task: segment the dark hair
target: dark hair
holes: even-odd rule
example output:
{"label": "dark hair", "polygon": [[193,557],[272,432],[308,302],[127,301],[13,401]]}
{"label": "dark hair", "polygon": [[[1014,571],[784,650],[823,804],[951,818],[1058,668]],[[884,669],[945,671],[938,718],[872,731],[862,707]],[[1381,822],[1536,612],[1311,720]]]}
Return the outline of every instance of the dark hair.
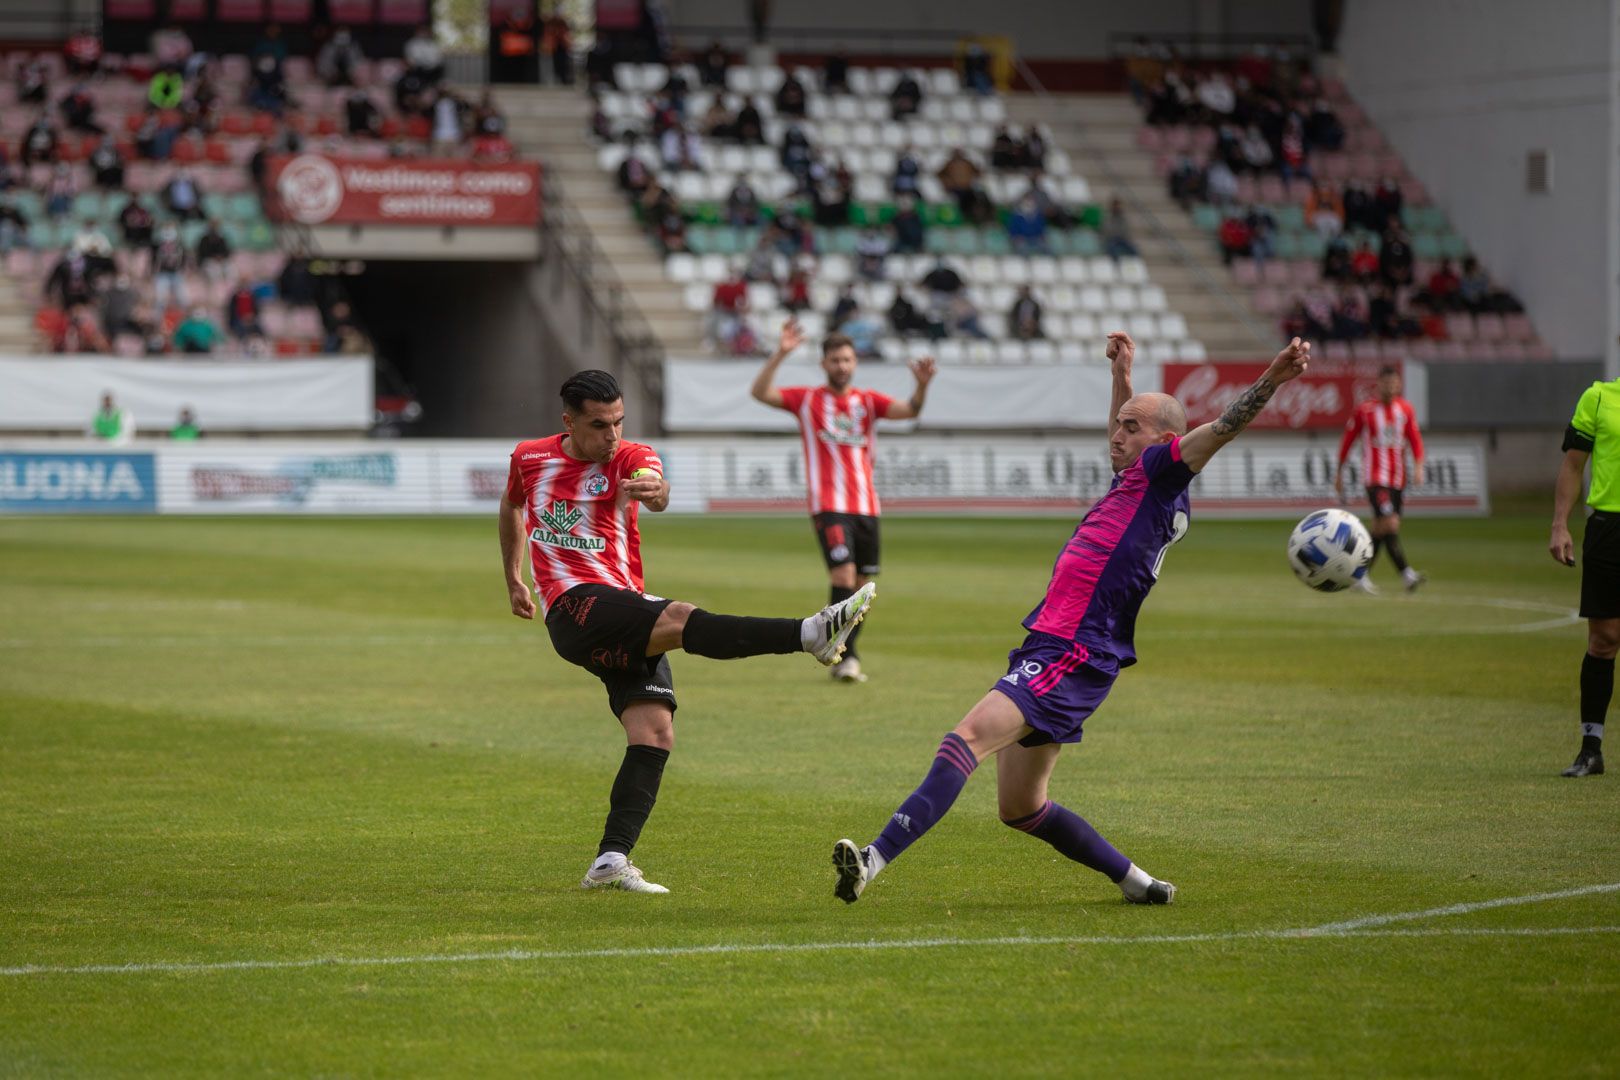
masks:
{"label": "dark hair", "polygon": [[1399,376],[1401,373],[1399,368],[1392,364],[1386,364],[1380,368],[1379,373],[1380,378],[1391,375]]}
{"label": "dark hair", "polygon": [[847,346],[853,348],[854,342],[850,336],[840,333],[833,333],[826,336],[822,344],[822,356],[825,357],[837,349]]}
{"label": "dark hair", "polygon": [[575,414],[582,413],[586,401],[611,403],[622,399],[622,392],[615,378],[608,372],[591,369],[576,373],[564,382],[560,390],[560,395],[568,411]]}

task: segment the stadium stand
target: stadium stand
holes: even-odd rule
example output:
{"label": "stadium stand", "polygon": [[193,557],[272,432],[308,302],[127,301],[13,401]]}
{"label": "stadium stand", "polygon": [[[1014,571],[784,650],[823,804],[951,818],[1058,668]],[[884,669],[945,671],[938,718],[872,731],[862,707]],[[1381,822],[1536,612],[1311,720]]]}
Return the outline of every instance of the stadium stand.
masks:
{"label": "stadium stand", "polygon": [[1286,336],[1299,333],[1319,342],[1320,355],[1330,359],[1375,358],[1397,352],[1418,360],[1552,359],[1516,298],[1495,283],[1416,178],[1339,82],[1288,69],[1261,55],[1194,71],[1165,55],[1146,54],[1130,60],[1132,90],[1142,111],[1136,144],[1155,158],[1157,176],[1221,257],[1256,312]]}
{"label": "stadium stand", "polygon": [[805,68],[730,66],[721,86],[705,86],[696,66],[620,63],[592,88],[598,167],[615,178],[707,344],[725,355],[752,355],[762,351],[791,311],[812,335],[842,328],[864,353],[895,359],[930,351],[945,363],[1041,363],[1080,359],[1113,326],[1130,328],[1148,357],[1196,359],[1206,354],[1134,248],[1121,205],[1109,206],[1040,125],[1012,126],[1001,98],[963,89],[956,71],[849,67],[846,90],[825,90],[821,73]]}

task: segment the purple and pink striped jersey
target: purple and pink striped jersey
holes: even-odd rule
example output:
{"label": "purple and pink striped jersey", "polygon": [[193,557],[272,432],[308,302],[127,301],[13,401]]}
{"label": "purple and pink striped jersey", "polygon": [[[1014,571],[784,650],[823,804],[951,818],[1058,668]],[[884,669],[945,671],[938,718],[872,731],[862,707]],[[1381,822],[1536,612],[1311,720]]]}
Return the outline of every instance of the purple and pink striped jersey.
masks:
{"label": "purple and pink striped jersey", "polygon": [[1110,490],[1092,506],[1057,559],[1046,596],[1022,623],[1026,629],[1079,643],[1086,651],[1113,655],[1122,667],[1135,663],[1134,628],[1140,607],[1157,578],[1166,550],[1187,532],[1190,504],[1187,488],[1195,474],[1180,457],[1180,438],[1148,447],[1134,463],[1114,476]]}

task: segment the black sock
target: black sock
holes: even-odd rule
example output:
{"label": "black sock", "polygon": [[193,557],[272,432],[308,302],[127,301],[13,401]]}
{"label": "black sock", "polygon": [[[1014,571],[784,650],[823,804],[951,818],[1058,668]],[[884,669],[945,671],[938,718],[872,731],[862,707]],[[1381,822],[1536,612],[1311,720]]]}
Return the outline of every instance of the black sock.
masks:
{"label": "black sock", "polygon": [[619,852],[627,855],[634,847],[655,803],[664,767],[670,752],[652,745],[629,745],[626,750],[624,758],[610,793],[610,807],[598,853]]}
{"label": "black sock", "polygon": [[1600,753],[1606,714],[1613,692],[1615,663],[1614,658],[1600,658],[1587,653],[1583,659],[1580,675],[1580,709],[1582,732],[1582,753]]}
{"label": "black sock", "polygon": [[686,652],[715,659],[729,659],[760,655],[804,652],[801,636],[802,620],[721,615],[695,608],[688,617],[683,634],[682,647]]}
{"label": "black sock", "polygon": [[1388,551],[1391,559],[1397,568],[1404,574],[1409,565],[1406,559],[1398,533],[1390,533],[1384,539],[1384,544]]}
{"label": "black sock", "polygon": [[1377,559],[1382,547],[1384,539],[1382,536],[1372,536],[1372,555],[1369,560],[1368,565],[1369,572]]}
{"label": "black sock", "polygon": [[[830,604],[836,604],[847,599],[854,594],[856,590],[834,585],[829,590]],[[858,658],[855,648],[855,642],[864,624],[864,619],[862,624],[858,624],[846,640],[846,647],[844,655],[847,658]]]}

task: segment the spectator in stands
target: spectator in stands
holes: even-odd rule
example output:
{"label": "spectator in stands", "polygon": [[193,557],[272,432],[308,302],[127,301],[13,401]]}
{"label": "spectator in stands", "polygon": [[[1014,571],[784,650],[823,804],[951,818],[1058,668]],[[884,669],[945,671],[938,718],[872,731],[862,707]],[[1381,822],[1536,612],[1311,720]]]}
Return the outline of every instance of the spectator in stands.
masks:
{"label": "spectator in stands", "polygon": [[1224,263],[1229,266],[1236,257],[1248,257],[1251,251],[1252,231],[1248,223],[1246,214],[1231,212],[1222,221],[1217,232],[1217,237]]}
{"label": "spectator in stands", "polygon": [[136,287],[129,273],[119,273],[101,298],[100,309],[101,326],[105,335],[112,342],[121,335],[132,333],[139,334],[139,328],[133,325],[132,318],[142,302],[140,291]]}
{"label": "spectator in stands", "polygon": [[942,321],[949,330],[980,340],[987,340],[990,336],[983,328],[980,321],[978,309],[964,290],[951,297],[944,307]]}
{"label": "spectator in stands", "polygon": [[849,337],[858,357],[869,359],[879,357],[878,340],[883,331],[884,323],[855,304],[847,313],[841,322],[834,326],[834,330]]}
{"label": "spectator in stands", "polygon": [[189,355],[206,355],[212,353],[220,338],[218,328],[208,319],[207,314],[201,307],[191,308],[186,317],[177,325],[173,335],[173,344],[176,351]]}
{"label": "spectator in stands", "polygon": [[1245,219],[1250,232],[1249,255],[1258,264],[1262,264],[1273,255],[1277,225],[1275,219],[1264,205],[1256,204],[1249,207]]}
{"label": "spectator in stands", "polygon": [[138,155],[148,161],[165,161],[171,156],[173,144],[180,131],[179,125],[173,118],[176,114],[169,112],[158,112],[152,111],[143,116],[134,134],[133,140]]}
{"label": "spectator in stands", "polygon": [[1436,309],[1445,310],[1454,310],[1462,306],[1459,294],[1462,281],[1448,258],[1442,261],[1429,277],[1423,294]]}
{"label": "spectator in stands", "polygon": [[1008,312],[1006,322],[1009,335],[1014,339],[1027,341],[1045,338],[1042,323],[1043,307],[1034,296],[1030,285],[1024,285],[1019,288],[1017,296]]}
{"label": "spectator in stands", "polygon": [[89,303],[96,295],[97,283],[94,272],[96,267],[91,258],[84,252],[76,251],[68,247],[53,267],[44,284],[44,296],[46,304],[51,304],[65,311],[77,304]]}
{"label": "spectator in stands", "polygon": [[990,163],[993,168],[1002,169],[1010,169],[1022,166],[1024,158],[1023,144],[1014,137],[1006,124],[1001,124],[996,128],[990,151]]}
{"label": "spectator in stands", "polygon": [[1131,238],[1125,207],[1121,199],[1115,195],[1110,201],[1102,226],[1101,233],[1105,252],[1116,261],[1126,257],[1137,257],[1138,251]]}
{"label": "spectator in stands", "polygon": [[177,226],[172,222],[165,222],[157,230],[151,246],[150,262],[155,303],[161,312],[172,308],[182,308],[189,302],[184,276],[189,260]]}
{"label": "spectator in stands", "polygon": [[29,222],[13,202],[9,199],[0,203],[0,256],[8,255],[14,249],[27,247]]}
{"label": "spectator in stands", "polygon": [[1204,174],[1204,183],[1205,191],[1210,201],[1218,206],[1227,204],[1235,200],[1238,192],[1238,183],[1236,175],[1225,160],[1218,158],[1211,161]]}
{"label": "spectator in stands", "polygon": [[63,47],[63,55],[67,73],[77,77],[87,77],[95,75],[99,69],[103,51],[102,43],[98,35],[90,27],[82,27],[68,38]]}
{"label": "spectator in stands", "polygon": [[1204,172],[1189,155],[1182,154],[1174,161],[1168,178],[1169,194],[1184,210],[1190,212],[1193,204],[1203,202],[1208,195]]}
{"label": "spectator in stands", "polygon": [[746,99],[736,115],[736,140],[743,145],[750,146],[765,145],[764,126],[763,117],[751,100]]}
{"label": "spectator in stands", "polygon": [[677,211],[672,210],[664,213],[659,220],[655,235],[664,255],[689,252],[685,218]]}
{"label": "spectator in stands", "polygon": [[288,105],[288,99],[283,68],[270,53],[263,53],[254,60],[247,95],[247,103],[254,110],[269,113],[279,119]]}
{"label": "spectator in stands", "polygon": [[706,335],[716,343],[728,342],[734,332],[733,323],[743,318],[748,313],[748,279],[745,273],[743,259],[733,259],[728,266],[728,275],[715,284],[711,297],[710,313],[707,320]]}
{"label": "spectator in stands", "polygon": [[196,264],[204,275],[211,281],[224,281],[229,274],[232,249],[217,220],[209,219],[206,230],[197,240],[194,256]]}
{"label": "spectator in stands", "polygon": [[336,300],[323,314],[323,332],[322,351],[328,354],[350,353],[364,350],[364,337],[356,324],[350,304],[345,300]]}
{"label": "spectator in stands", "polygon": [[282,31],[279,23],[271,22],[265,24],[260,37],[252,47],[249,53],[250,65],[258,69],[262,60],[268,60],[279,73],[284,68],[288,55],[288,48],[282,36]]}
{"label": "spectator in stands", "polygon": [[1373,286],[1368,307],[1370,323],[1374,334],[1384,339],[1404,339],[1422,336],[1423,330],[1418,319],[1401,313],[1397,310],[1394,293],[1385,285],[1378,283]]}
{"label": "spectator in stands", "polygon": [[1311,149],[1334,152],[1342,148],[1345,134],[1343,126],[1325,98],[1317,98],[1305,120],[1305,137]]}
{"label": "spectator in stands", "polygon": [[724,47],[719,41],[714,40],[696,62],[701,82],[705,86],[724,89],[726,85],[726,73],[730,63],[730,58]]}
{"label": "spectator in stands", "polygon": [[916,196],[919,190],[921,166],[912,147],[907,143],[896,156],[895,169],[891,179],[891,191],[896,196],[909,195]]}
{"label": "spectator in stands", "polygon": [[112,245],[105,233],[94,219],[87,218],[81,221],[79,230],[72,239],[71,246],[74,251],[83,253],[92,260],[96,273],[112,274],[115,270]]}
{"label": "spectator in stands", "polygon": [[677,124],[665,130],[660,139],[660,155],[665,168],[676,171],[703,171],[704,165],[701,142],[695,135]]}
{"label": "spectator in stands", "polygon": [[18,103],[28,105],[45,105],[49,95],[49,80],[48,71],[42,59],[37,56],[32,56],[17,64],[14,77]]}
{"label": "spectator in stands", "polygon": [[818,227],[841,227],[849,224],[852,204],[852,178],[847,169],[840,164],[832,170],[820,170],[822,174],[811,186],[812,219]]}
{"label": "spectator in stands", "polygon": [[1297,177],[1309,179],[1313,176],[1309,166],[1303,122],[1297,113],[1291,113],[1285,121],[1279,144],[1278,163],[1281,176],[1285,181]]}
{"label": "spectator in stands", "polygon": [[795,313],[807,310],[812,306],[809,259],[801,258],[792,262],[787,279],[779,286],[779,301],[782,307]]}
{"label": "spectator in stands", "polygon": [[894,299],[887,313],[889,324],[896,335],[907,338],[923,334],[931,340],[937,340],[945,336],[945,329],[938,319],[929,316],[916,306],[903,286],[896,290]]}
{"label": "spectator in stands", "polygon": [[807,136],[801,127],[796,124],[790,124],[784,132],[780,156],[780,162],[783,168],[794,177],[799,193],[807,193],[810,185],[811,171],[814,155]]}
{"label": "spectator in stands", "polygon": [[225,305],[226,323],[231,333],[239,342],[246,343],[253,338],[264,337],[260,321],[260,309],[258,297],[250,282],[245,278],[239,278]]}
{"label": "spectator in stands", "polygon": [[698,122],[698,129],[706,138],[717,141],[737,141],[738,135],[737,117],[726,107],[722,95],[714,95],[707,110]]}
{"label": "spectator in stands", "polygon": [[1215,71],[1201,80],[1197,85],[1194,95],[1208,122],[1218,124],[1232,117],[1237,105],[1236,94],[1232,84],[1223,72]]}
{"label": "spectator in stands", "polygon": [[103,137],[98,140],[88,159],[88,164],[92,172],[95,185],[102,190],[119,191],[123,190],[125,175],[125,162],[122,153],[113,139]]}
{"label": "spectator in stands", "polygon": [[822,89],[826,94],[849,93],[848,78],[848,59],[838,53],[829,53],[825,60],[822,75]]}
{"label": "spectator in stands", "polygon": [[203,218],[200,189],[190,169],[182,167],[174,175],[164,189],[163,196],[165,204],[174,215],[182,220],[199,220]]}
{"label": "spectator in stands", "polygon": [[1457,292],[1457,300],[1471,312],[1483,311],[1491,291],[1490,277],[1472,254],[1463,259]]}
{"label": "spectator in stands", "polygon": [[734,228],[752,227],[758,224],[760,215],[760,207],[757,195],[745,176],[739,174],[728,195],[726,205],[727,222]]}
{"label": "spectator in stands", "polygon": [[1335,282],[1353,279],[1354,273],[1352,266],[1350,249],[1344,238],[1340,236],[1329,242],[1325,251],[1319,275],[1325,280]]}
{"label": "spectator in stands", "polygon": [[1392,224],[1385,235],[1379,256],[1379,272],[1384,281],[1396,290],[1413,283],[1414,256],[1404,231],[1398,224]]}
{"label": "spectator in stands", "polygon": [[502,163],[512,161],[515,155],[515,149],[509,139],[503,134],[476,134],[471,143],[471,159],[477,163]]}
{"label": "spectator in stands", "polygon": [[506,118],[495,103],[491,89],[487,87],[483,91],[479,101],[472,114],[472,127],[475,134],[489,136],[505,136],[507,128]]}
{"label": "spectator in stands", "polygon": [[857,237],[854,254],[856,271],[863,280],[872,281],[882,281],[886,276],[885,263],[890,251],[889,240],[875,228],[869,225]]}
{"label": "spectator in stands", "polygon": [[170,24],[155,29],[149,39],[149,50],[157,69],[180,73],[184,73],[194,54],[193,43],[185,31],[177,26]]}
{"label": "spectator in stands", "polygon": [[806,117],[807,95],[803,83],[794,75],[789,73],[775,94],[775,107],[778,114],[799,118]]}
{"label": "spectator in stands", "polygon": [[936,311],[944,310],[949,304],[951,300],[963,291],[964,283],[957,271],[948,264],[943,256],[937,256],[933,266],[918,284],[928,293],[930,307]]}
{"label": "spectator in stands", "polygon": [[355,86],[358,66],[364,59],[364,54],[347,26],[339,26],[317,53],[315,64],[316,73],[328,87]]}
{"label": "spectator in stands", "polygon": [[4,142],[0,142],[0,192],[8,191],[17,186],[20,179],[19,172],[11,160],[9,151]]}
{"label": "spectator in stands", "polygon": [[88,303],[77,303],[47,322],[50,349],[54,352],[68,354],[82,354],[107,353],[110,348],[107,338],[102,332]]}
{"label": "spectator in stands", "polygon": [[138,249],[148,247],[152,243],[155,220],[153,215],[144,202],[144,196],[137,195],[128,202],[120,213],[118,219],[125,247]]}
{"label": "spectator in stands", "polygon": [[105,129],[95,119],[96,102],[85,83],[79,82],[58,102],[58,108],[67,127],[72,130],[97,135],[105,134]]}
{"label": "spectator in stands", "polygon": [[962,83],[967,88],[982,96],[987,96],[995,92],[990,73],[990,57],[984,48],[976,42],[970,42],[963,52],[961,64]]}
{"label": "spectator in stands", "polygon": [[24,167],[30,167],[36,164],[55,162],[58,151],[59,139],[55,126],[46,113],[41,112],[35,122],[26,132],[20,142],[19,158]]}
{"label": "spectator in stands", "polygon": [[803,254],[814,254],[814,241],[812,229],[790,204],[778,209],[773,226],[767,235],[771,235],[777,252],[791,259]]}
{"label": "spectator in stands", "polygon": [[1317,184],[1307,199],[1304,210],[1307,223],[1323,238],[1330,239],[1343,231],[1345,223],[1344,207],[1341,200],[1328,184],[1323,182]]}
{"label": "spectator in stands", "polygon": [[1372,226],[1374,230],[1381,232],[1401,222],[1401,213],[1404,203],[1404,197],[1398,182],[1395,178],[1386,176],[1372,195],[1375,211],[1376,224]]}
{"label": "spectator in stands", "polygon": [[1051,250],[1047,238],[1047,223],[1046,218],[1034,196],[1026,193],[1015,205],[1007,220],[1006,228],[1013,252],[1017,254],[1050,254]]}
{"label": "spectator in stands", "polygon": [[346,131],[350,136],[380,137],[383,123],[383,115],[369,91],[361,86],[357,86],[346,96],[344,106]]}
{"label": "spectator in stands", "polygon": [[77,187],[71,167],[65,162],[59,162],[54,165],[45,189],[45,207],[47,215],[54,219],[64,216],[72,210],[77,193]]}
{"label": "spectator in stands", "polygon": [[1350,259],[1351,278],[1364,283],[1371,282],[1379,276],[1380,263],[1378,253],[1372,249],[1371,242],[1364,238],[1358,244]]}
{"label": "spectator in stands", "polygon": [[653,181],[653,171],[636,151],[633,137],[625,139],[630,149],[619,165],[617,176],[618,187],[633,199],[639,199]]}
{"label": "spectator in stands", "polygon": [[1367,303],[1361,291],[1353,286],[1341,286],[1337,303],[1333,312],[1333,335],[1337,340],[1352,341],[1361,340],[1369,335],[1371,327],[1370,315]]}
{"label": "spectator in stands", "polygon": [[893,236],[893,251],[898,254],[914,254],[923,252],[926,241],[926,227],[915,198],[908,194],[898,198],[896,214],[890,223]]}
{"label": "spectator in stands", "polygon": [[962,215],[969,220],[979,224],[984,218],[982,207],[989,200],[979,185],[981,171],[960,147],[953,149],[937,174],[942,186],[948,194],[955,198]]}
{"label": "spectator in stands", "polygon": [[180,410],[175,424],[169,431],[168,436],[171,441],[195,441],[201,437],[202,433],[191,407],[183,406]]}
{"label": "spectator in stands", "polygon": [[1322,289],[1316,289],[1307,294],[1303,299],[1303,308],[1307,332],[1315,339],[1331,339],[1335,337],[1334,320],[1334,297]]}
{"label": "spectator in stands", "polygon": [[661,226],[662,221],[667,215],[680,213],[679,203],[671,192],[655,179],[649,183],[638,200],[642,215],[642,219],[655,229]]}
{"label": "spectator in stands", "polygon": [[1381,224],[1372,197],[1365,184],[1360,178],[1351,178],[1345,185],[1342,197],[1343,223],[1346,230],[1366,230],[1376,232],[1382,232]]}
{"label": "spectator in stands", "polygon": [[827,321],[829,326],[836,330],[858,310],[858,302],[854,294],[852,285],[846,283],[840,289]]}
{"label": "spectator in stands", "polygon": [[1257,174],[1269,172],[1273,166],[1275,158],[1270,143],[1262,133],[1258,125],[1250,124],[1240,139],[1240,147],[1245,165],[1250,172]]}
{"label": "spectator in stands", "polygon": [[574,43],[572,27],[560,9],[554,8],[552,14],[543,19],[541,25],[541,51],[549,55],[551,59],[553,80],[559,85],[571,86],[575,82],[573,53]]}
{"label": "spectator in stands", "polygon": [[[536,4],[516,4],[508,6],[500,23],[493,31],[494,55],[491,60],[491,82],[538,83],[541,77],[539,28],[535,20]],[[436,66],[442,67],[442,55],[436,60],[432,51],[437,47],[430,34],[420,27],[406,48],[407,69],[396,86],[396,97],[402,93],[402,84],[409,79],[410,94],[417,94],[430,87],[435,80],[426,75]],[[610,48],[603,34],[591,56],[598,66],[587,70],[593,85],[612,84],[612,58]],[[414,43],[420,38],[423,44],[415,45],[416,59],[426,66],[420,71],[416,69],[411,53]]]}
{"label": "spectator in stands", "polygon": [[923,95],[920,84],[911,72],[907,71],[902,74],[889,95],[892,119],[896,121],[906,119],[918,113]]}
{"label": "spectator in stands", "polygon": [[1046,168],[1047,142],[1046,137],[1038,127],[1032,125],[1028,130],[1022,144],[1022,167],[1036,174]]}
{"label": "spectator in stands", "polygon": [[116,445],[126,444],[132,440],[136,431],[134,419],[128,412],[117,405],[111,392],[104,392],[99,407],[85,433],[90,437]]}
{"label": "spectator in stands", "polygon": [[464,137],[461,119],[462,103],[449,89],[439,89],[432,110],[432,148],[435,156],[446,157],[454,155],[460,146]]}

